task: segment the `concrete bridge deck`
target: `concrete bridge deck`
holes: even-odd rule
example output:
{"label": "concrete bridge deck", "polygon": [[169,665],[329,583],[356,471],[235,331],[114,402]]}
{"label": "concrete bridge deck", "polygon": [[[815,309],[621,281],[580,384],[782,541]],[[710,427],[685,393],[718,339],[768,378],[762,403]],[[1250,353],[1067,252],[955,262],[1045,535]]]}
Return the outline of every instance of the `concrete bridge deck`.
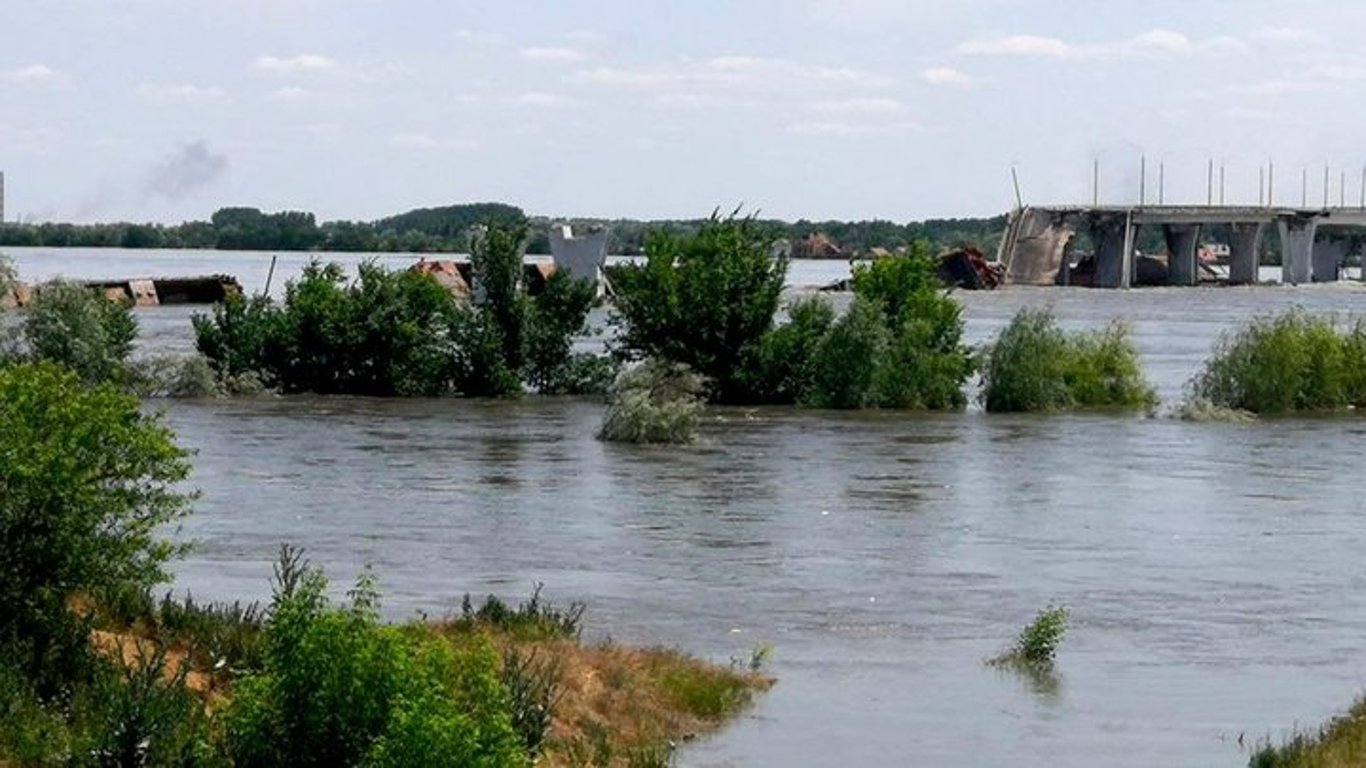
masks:
{"label": "concrete bridge deck", "polygon": [[1230,229],[1230,283],[1252,283],[1257,279],[1259,245],[1266,226],[1275,225],[1280,235],[1283,283],[1336,281],[1347,256],[1348,243],[1339,236],[1345,228],[1366,228],[1366,207],[1333,207],[1315,208],[1242,206],[1145,205],[1141,206],[1026,206],[1012,212],[997,257],[1005,265],[1007,283],[1049,285],[1069,282],[1069,247],[1077,232],[1088,231],[1095,246],[1095,286],[1126,289],[1135,283],[1137,264],[1135,245],[1142,227],[1161,227],[1168,252],[1168,284],[1193,286],[1198,280],[1197,254],[1202,227],[1227,224]]}

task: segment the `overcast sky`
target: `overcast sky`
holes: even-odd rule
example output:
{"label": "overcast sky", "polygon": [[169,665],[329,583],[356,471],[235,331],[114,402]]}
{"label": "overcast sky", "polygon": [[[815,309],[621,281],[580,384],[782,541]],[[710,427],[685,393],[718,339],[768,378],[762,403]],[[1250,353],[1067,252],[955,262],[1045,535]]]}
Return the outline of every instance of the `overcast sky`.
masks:
{"label": "overcast sky", "polygon": [[1259,165],[1275,159],[1278,199],[1299,202],[1302,170],[1309,167],[1310,198],[1321,200],[1326,163],[1335,200],[1345,171],[1349,199],[1357,197],[1366,150],[1366,1],[1260,0],[565,0],[560,2],[357,0],[0,0],[0,170],[6,171],[9,220],[200,220],[225,204],[314,211],[322,218],[372,219],[418,206],[489,200],[508,201],[537,214],[642,218],[692,217],[741,203],[775,217],[911,219],[998,214],[1011,204],[1010,167],[1017,166],[1026,202],[1089,201],[1093,160],[1099,157],[1105,202],[1137,199],[1140,154],[1148,155],[1150,194],[1155,199],[1159,162],[1165,165],[1166,201],[1205,201],[1207,158],[1226,165],[1228,201],[1257,200]]}

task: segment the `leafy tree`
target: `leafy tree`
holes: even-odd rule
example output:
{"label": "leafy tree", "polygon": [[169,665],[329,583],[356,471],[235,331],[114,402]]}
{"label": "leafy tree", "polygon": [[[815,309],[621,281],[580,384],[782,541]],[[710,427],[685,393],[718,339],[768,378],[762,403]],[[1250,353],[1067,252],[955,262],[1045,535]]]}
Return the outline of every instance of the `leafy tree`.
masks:
{"label": "leafy tree", "polygon": [[163,565],[181,549],[165,537],[165,526],[188,513],[192,496],[180,488],[191,466],[158,416],[141,413],[137,400],[106,385],[87,389],[78,375],[47,361],[0,369],[0,551],[0,606],[0,644],[36,680],[73,672],[87,642],[72,604],[122,590],[144,591],[167,577]]}
{"label": "leafy tree", "polygon": [[514,372],[522,367],[523,339],[527,310],[526,298],[521,290],[523,267],[522,245],[525,238],[525,228],[521,226],[509,227],[495,223],[486,227],[472,240],[471,259],[476,304],[488,314],[499,334],[504,365]]}
{"label": "leafy tree", "polygon": [[788,322],[769,331],[761,341],[758,354],[744,372],[744,383],[749,401],[757,403],[788,404],[800,402],[812,390],[815,374],[814,365],[815,357],[823,339],[835,320],[834,311],[829,302],[820,296],[797,300],[788,311]]}
{"label": "leafy tree", "polygon": [[597,365],[598,356],[588,354],[575,355],[572,350],[573,338],[585,331],[585,319],[596,302],[597,285],[591,281],[578,279],[565,272],[554,272],[540,292],[529,300],[524,356],[527,382],[541,394],[581,393],[588,391],[601,391],[610,381],[612,366]]}
{"label": "leafy tree", "polygon": [[759,351],[760,340],[771,328],[786,274],[787,259],[772,255],[773,236],[753,218],[721,217],[714,214],[694,236],[680,237],[660,232],[650,238],[644,263],[621,266],[612,273],[617,300],[614,321],[621,329],[619,351],[631,358],[657,357],[689,366],[710,381],[712,400],[733,401],[742,398],[744,387],[742,370]]}
{"label": "leafy tree", "polygon": [[126,362],[137,334],[137,323],[127,302],[111,301],[95,290],[76,282],[54,281],[38,287],[25,315],[22,327],[24,355],[33,359],[48,360],[64,365],[89,384],[121,380]]}

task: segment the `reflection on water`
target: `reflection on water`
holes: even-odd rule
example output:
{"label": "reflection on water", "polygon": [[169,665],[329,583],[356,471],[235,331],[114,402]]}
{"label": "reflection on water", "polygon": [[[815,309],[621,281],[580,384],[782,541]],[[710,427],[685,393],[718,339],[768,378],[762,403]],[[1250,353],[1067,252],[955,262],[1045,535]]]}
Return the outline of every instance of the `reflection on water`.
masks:
{"label": "reflection on water", "polygon": [[[166,404],[170,422],[197,453],[195,481],[205,495],[182,532],[202,545],[177,571],[177,585],[206,597],[266,596],[271,561],[281,541],[302,545],[343,584],[366,562],[375,565],[393,617],[456,610],[463,591],[524,595],[540,580],[553,600],[589,602],[589,628],[628,641],[677,645],[721,661],[771,642],[778,685],[734,728],[685,750],[684,765],[998,765],[1240,765],[1237,735],[1279,734],[1295,723],[1316,723],[1350,702],[1363,683],[1366,584],[1361,445],[1366,423],[1355,418],[1274,420],[1253,424],[1193,424],[1141,417],[836,414],[785,409],[717,410],[700,446],[664,449],[600,444],[591,437],[603,410],[593,400],[399,401],[301,398]],[[986,341],[1022,305],[1052,303],[1068,327],[1093,327],[1120,316],[1132,322],[1145,366],[1165,400],[1176,399],[1220,332],[1256,313],[1299,303],[1322,311],[1361,312],[1366,296],[1356,285],[1288,289],[1018,290],[962,296],[970,341]],[[1053,682],[1020,680],[984,664],[1048,603],[1067,605],[1071,619]],[[189,348],[188,309],[164,308],[139,313],[150,348]]]}

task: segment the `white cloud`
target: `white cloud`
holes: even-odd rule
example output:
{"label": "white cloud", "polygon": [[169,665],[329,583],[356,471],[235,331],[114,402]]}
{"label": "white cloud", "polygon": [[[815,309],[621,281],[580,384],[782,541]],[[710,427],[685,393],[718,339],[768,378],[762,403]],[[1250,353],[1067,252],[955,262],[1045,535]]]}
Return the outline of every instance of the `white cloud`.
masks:
{"label": "white cloud", "polygon": [[291,86],[276,89],[270,92],[270,98],[281,101],[299,101],[309,97],[312,93],[305,88]]}
{"label": "white cloud", "polygon": [[699,60],[686,59],[664,64],[635,68],[599,67],[578,72],[573,79],[577,82],[599,86],[632,89],[689,98],[716,97],[723,94],[807,96],[823,93],[842,93],[851,90],[873,90],[890,84],[887,78],[855,68],[808,64],[785,59],[732,55]]}
{"label": "white cloud", "polygon": [[1265,26],[1252,33],[1251,37],[1256,40],[1265,42],[1303,44],[1312,43],[1319,39],[1318,35],[1308,30],[1292,27],[1281,27]]}
{"label": "white cloud", "polygon": [[787,126],[787,132],[797,135],[812,137],[858,137],[894,135],[917,129],[919,125],[910,121],[901,121],[889,123],[860,123],[840,121],[796,122]]}
{"label": "white cloud", "polygon": [[209,87],[186,84],[160,86],[147,84],[143,84],[138,87],[137,91],[140,96],[151,101],[187,103],[204,103],[221,99],[227,94],[223,89],[216,87]]}
{"label": "white cloud", "polygon": [[578,101],[569,97],[559,94],[541,91],[529,91],[507,99],[508,103],[521,106],[544,108],[557,108],[576,105]]}
{"label": "white cloud", "polygon": [[1366,79],[1366,68],[1359,66],[1336,64],[1327,64],[1317,67],[1314,71],[1314,76],[1332,81],[1345,82],[1355,81]]}
{"label": "white cloud", "polygon": [[495,33],[485,31],[466,29],[459,29],[454,31],[453,35],[454,39],[465,44],[481,46],[495,46],[500,45],[504,42],[504,38],[500,35]]}
{"label": "white cloud", "polygon": [[566,64],[582,62],[589,58],[588,54],[577,49],[568,47],[529,47],[520,49],[519,54],[522,58],[532,61],[551,63],[562,63]]}
{"label": "white cloud", "polygon": [[1127,48],[1136,51],[1150,51],[1183,54],[1191,53],[1196,47],[1189,37],[1179,32],[1162,29],[1155,29],[1136,36],[1127,42]]}
{"label": "white cloud", "polygon": [[1222,36],[1199,42],[1194,41],[1181,32],[1165,29],[1152,29],[1124,40],[1095,43],[1072,43],[1060,38],[1030,35],[1017,35],[969,40],[959,44],[954,50],[959,54],[975,56],[1006,56],[1063,59],[1085,59],[1145,55],[1188,55],[1200,52],[1236,49],[1242,44],[1232,38]]}
{"label": "white cloud", "polygon": [[856,113],[869,114],[894,114],[906,111],[906,105],[895,99],[880,97],[866,97],[864,98],[855,98],[819,101],[812,105],[816,111],[844,114]]}
{"label": "white cloud", "polygon": [[256,70],[264,72],[283,74],[293,74],[305,72],[315,72],[329,70],[335,68],[337,64],[335,60],[328,57],[316,54],[301,54],[291,57],[280,57],[265,55],[257,58],[253,65]]}
{"label": "white cloud", "polygon": [[1334,90],[1336,86],[1317,80],[1294,78],[1273,78],[1261,82],[1243,85],[1235,88],[1237,92],[1252,96],[1276,97],[1304,93]]}
{"label": "white cloud", "polygon": [[1034,56],[1064,59],[1069,58],[1078,58],[1096,54],[1097,46],[1083,46],[1070,44],[1058,38],[1029,35],[1013,35],[1004,37],[970,40],[959,44],[955,49],[959,54],[979,56]]}
{"label": "white cloud", "polygon": [[418,132],[402,132],[391,137],[391,144],[397,147],[413,149],[433,149],[439,147],[441,143],[429,134]]}
{"label": "white cloud", "polygon": [[0,81],[28,85],[36,85],[53,82],[62,78],[61,73],[44,64],[36,63],[12,70],[0,72]]}
{"label": "white cloud", "polygon": [[932,67],[920,71],[920,78],[931,85],[955,87],[970,87],[976,84],[977,79],[952,67]]}
{"label": "white cloud", "polygon": [[51,136],[44,132],[28,128],[0,122],[0,145],[17,152],[40,152],[51,148]]}

